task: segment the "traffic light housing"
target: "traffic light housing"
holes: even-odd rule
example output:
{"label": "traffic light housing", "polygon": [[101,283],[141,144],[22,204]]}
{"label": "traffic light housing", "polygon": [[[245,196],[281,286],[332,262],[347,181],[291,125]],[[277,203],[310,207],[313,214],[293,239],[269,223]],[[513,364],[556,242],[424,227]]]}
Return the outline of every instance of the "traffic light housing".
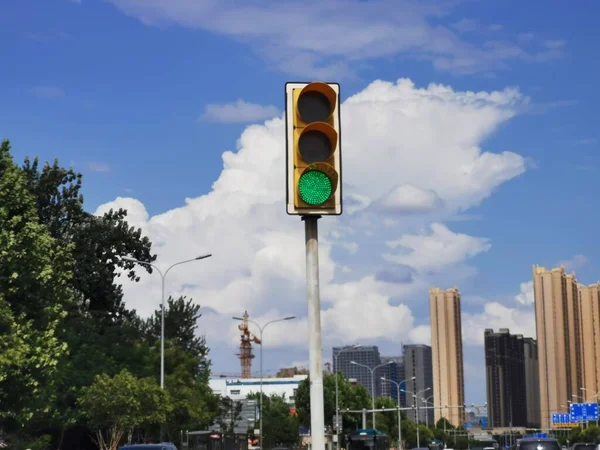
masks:
{"label": "traffic light housing", "polygon": [[290,83],[285,84],[286,98],[286,151],[287,213],[291,215],[341,215],[342,211],[341,173],[340,92],[339,84],[319,82],[303,83]]}

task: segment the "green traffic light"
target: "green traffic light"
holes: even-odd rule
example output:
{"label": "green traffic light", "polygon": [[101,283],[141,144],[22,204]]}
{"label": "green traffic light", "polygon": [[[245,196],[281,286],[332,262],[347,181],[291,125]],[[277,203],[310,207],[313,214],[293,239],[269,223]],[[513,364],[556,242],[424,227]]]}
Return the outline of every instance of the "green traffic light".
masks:
{"label": "green traffic light", "polygon": [[328,200],[332,193],[332,183],[330,178],[323,172],[316,170],[309,170],[301,175],[298,182],[298,189],[303,201],[310,205],[318,205],[322,204]]}

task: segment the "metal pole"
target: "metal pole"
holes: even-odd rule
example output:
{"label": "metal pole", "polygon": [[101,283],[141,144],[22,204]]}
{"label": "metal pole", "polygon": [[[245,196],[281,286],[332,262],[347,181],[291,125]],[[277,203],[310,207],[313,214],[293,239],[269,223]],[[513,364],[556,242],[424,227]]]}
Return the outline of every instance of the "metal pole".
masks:
{"label": "metal pole", "polygon": [[401,423],[401,412],[400,407],[401,409],[400,394],[400,383],[397,383],[398,411],[398,425],[399,441],[398,446],[399,450],[402,450],[402,442]]}
{"label": "metal pole", "polygon": [[161,389],[164,389],[164,356],[165,324],[165,280],[166,274],[164,275],[159,272],[161,276],[162,282],[162,289],[161,312],[161,364],[160,385]]}
{"label": "metal pole", "polygon": [[417,417],[417,425],[416,423],[417,431],[417,448],[420,448],[420,434],[418,417],[419,415],[419,410],[418,399],[415,400],[417,400],[416,405],[417,405],[416,409]]}
{"label": "metal pole", "polygon": [[366,429],[367,426],[366,421],[366,408],[363,408],[362,413],[362,429]]}
{"label": "metal pole", "polygon": [[259,410],[260,414],[259,418],[260,422],[259,427],[259,441],[260,449],[263,450],[263,344],[263,328],[259,326],[261,343],[260,346],[260,387]]}
{"label": "metal pole", "polygon": [[336,446],[337,450],[339,450],[339,407],[338,384],[338,376],[337,367],[338,369],[337,360],[338,355],[339,357],[339,352],[335,357],[335,364],[336,368],[335,377],[335,391],[336,405],[335,418],[336,422],[335,425],[336,439],[337,441]]}
{"label": "metal pole", "polygon": [[374,369],[370,369],[371,373],[372,383],[372,421],[373,429],[376,429],[375,418],[375,388],[374,373]]}
{"label": "metal pole", "polygon": [[305,228],[307,289],[309,337],[309,357],[311,432],[311,446],[313,450],[325,450],[325,445],[324,426],[325,428],[324,411],[323,378],[321,344],[320,301],[319,286],[318,234],[318,220],[320,216],[304,216]]}

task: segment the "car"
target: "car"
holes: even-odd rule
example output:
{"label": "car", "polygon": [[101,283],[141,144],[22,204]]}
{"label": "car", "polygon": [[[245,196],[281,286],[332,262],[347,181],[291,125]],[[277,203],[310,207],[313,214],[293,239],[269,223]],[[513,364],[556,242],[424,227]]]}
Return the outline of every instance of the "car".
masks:
{"label": "car", "polygon": [[177,447],[172,443],[164,442],[162,443],[157,443],[135,444],[127,444],[120,447],[119,446],[119,450],[177,450]]}
{"label": "car", "polygon": [[558,440],[553,438],[524,438],[518,440],[516,445],[515,450],[561,450],[561,446]]}

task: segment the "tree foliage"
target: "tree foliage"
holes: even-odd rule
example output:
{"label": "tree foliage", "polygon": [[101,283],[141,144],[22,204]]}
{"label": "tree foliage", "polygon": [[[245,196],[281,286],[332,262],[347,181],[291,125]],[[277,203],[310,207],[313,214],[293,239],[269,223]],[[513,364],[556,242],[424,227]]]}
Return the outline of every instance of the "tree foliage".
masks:
{"label": "tree foliage", "polygon": [[[365,388],[360,385],[354,386],[345,379],[341,373],[338,373],[338,400],[343,427],[344,432],[349,432],[359,427],[362,422],[362,418],[360,414],[343,413],[344,409],[358,410],[365,408],[371,409],[371,397],[368,393]],[[310,381],[308,377],[299,384],[296,394],[295,401],[297,407],[299,419],[304,426],[310,427]],[[335,400],[335,375],[324,374],[323,381],[325,422],[326,426],[333,426],[333,419],[336,407]]]}
{"label": "tree foliage", "polygon": [[166,391],[162,390],[153,378],[138,379],[125,369],[113,377],[103,374],[96,377],[94,383],[83,390],[82,396],[78,402],[83,414],[87,419],[95,433],[98,446],[102,450],[116,450],[126,431],[139,427],[147,429],[151,427],[164,422],[171,407]]}
{"label": "tree foliage", "polygon": [[70,258],[72,248],[53,239],[45,227],[39,223],[34,199],[28,190],[25,177],[11,158],[9,141],[3,141],[0,146],[0,419],[12,419],[21,424],[29,422],[47,411],[59,359],[67,352],[67,346],[56,336],[66,310],[73,297],[69,284],[72,276]]}
{"label": "tree foliage", "polygon": [[[102,397],[103,390],[122,388],[112,399],[123,402],[125,393],[137,395],[139,411],[150,412],[154,404],[159,404],[160,417],[147,417],[135,426],[143,432],[148,423],[162,421],[169,440],[178,442],[181,429],[197,429],[212,423],[218,411],[218,401],[208,386],[210,364],[206,342],[197,332],[197,321],[201,320],[200,307],[187,298],[170,299],[166,305],[165,380],[166,392],[156,390],[160,367],[160,309],[149,319],[143,319],[134,311],[126,308],[119,279],[122,274],[137,282],[141,273],[152,273],[152,269],[121,259],[125,255],[148,263],[155,260],[149,239],[127,223],[127,210],[113,210],[97,216],[84,210],[81,175],[54,162],[41,165],[37,159],[27,159],[21,168],[13,162],[8,141],[0,145],[0,427],[13,434],[10,441],[43,445],[46,433],[52,434],[52,447],[61,448],[65,434],[99,430],[101,414],[111,408],[93,408],[90,399],[94,396],[104,402],[111,400],[108,394]],[[129,423],[120,419],[111,423],[103,422],[105,448],[112,448],[120,435],[116,430],[107,438],[106,430]],[[81,415],[82,405],[86,405],[87,414]]]}
{"label": "tree foliage", "polygon": [[[290,405],[284,396],[279,396],[274,394],[270,396],[263,395],[263,411],[259,411],[263,416],[263,448],[272,448],[279,444],[290,445],[296,444],[298,440],[298,432],[300,424],[299,417],[292,413]],[[258,402],[260,397],[260,393],[253,393],[248,396],[249,399],[254,399]]]}

